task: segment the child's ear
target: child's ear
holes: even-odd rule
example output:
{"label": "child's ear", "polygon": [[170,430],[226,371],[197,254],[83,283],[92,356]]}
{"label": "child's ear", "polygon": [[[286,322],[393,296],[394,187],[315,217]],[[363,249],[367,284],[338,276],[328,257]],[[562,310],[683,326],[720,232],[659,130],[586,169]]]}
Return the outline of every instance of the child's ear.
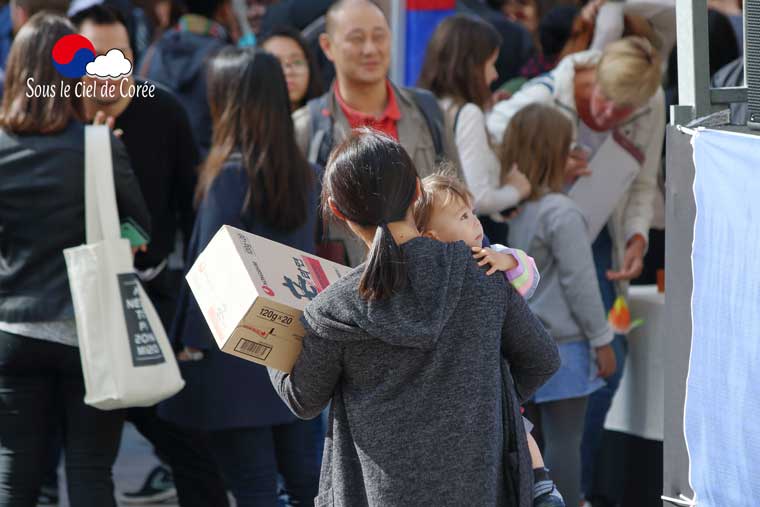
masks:
{"label": "child's ear", "polygon": [[422,236],[427,238],[432,239],[439,241],[440,241],[438,236],[434,230],[430,230],[422,233]]}

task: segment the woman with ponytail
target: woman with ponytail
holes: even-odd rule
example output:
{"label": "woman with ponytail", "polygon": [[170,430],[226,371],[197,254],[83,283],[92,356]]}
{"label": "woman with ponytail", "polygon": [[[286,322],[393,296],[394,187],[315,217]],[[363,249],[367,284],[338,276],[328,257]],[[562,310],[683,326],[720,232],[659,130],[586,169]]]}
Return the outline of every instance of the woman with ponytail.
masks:
{"label": "woman with ponytail", "polygon": [[332,401],[317,506],[481,505],[523,507],[532,505],[532,470],[518,405],[553,375],[559,365],[557,348],[519,294],[498,277],[488,277],[464,242],[443,243],[419,235],[412,211],[421,191],[416,169],[404,149],[390,137],[364,129],[356,131],[331,155],[324,178],[322,200],[325,211],[346,224],[369,248],[368,260],[319,294],[304,310],[305,333],[302,352],[290,374],[269,370],[274,389],[297,416],[313,419]]}

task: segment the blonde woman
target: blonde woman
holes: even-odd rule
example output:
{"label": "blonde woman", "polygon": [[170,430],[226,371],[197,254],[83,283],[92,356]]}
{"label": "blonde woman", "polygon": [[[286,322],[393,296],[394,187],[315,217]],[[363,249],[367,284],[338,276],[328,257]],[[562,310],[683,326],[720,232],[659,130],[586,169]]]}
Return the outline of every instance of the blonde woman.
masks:
{"label": "blonde woman", "polygon": [[[571,180],[588,173],[588,160],[592,159],[599,147],[612,136],[616,142],[612,144],[622,157],[631,156],[640,163],[638,173],[597,238],[591,238],[598,279],[605,308],[611,308],[617,293],[624,293],[628,282],[641,274],[656,191],[657,172],[660,161],[665,124],[664,97],[661,87],[661,58],[649,41],[640,37],[626,37],[610,44],[602,52],[591,50],[573,54],[563,59],[553,71],[531,81],[512,97],[495,105],[487,121],[492,138],[501,140],[513,116],[527,104],[543,103],[557,108],[571,120],[576,140],[585,149],[574,151],[568,160],[566,173]],[[592,487],[593,457],[597,450],[605,417],[620,381],[627,347],[624,336],[617,335],[613,342],[617,363],[616,373],[606,379],[607,385],[590,395],[583,440],[583,491],[588,493]]]}

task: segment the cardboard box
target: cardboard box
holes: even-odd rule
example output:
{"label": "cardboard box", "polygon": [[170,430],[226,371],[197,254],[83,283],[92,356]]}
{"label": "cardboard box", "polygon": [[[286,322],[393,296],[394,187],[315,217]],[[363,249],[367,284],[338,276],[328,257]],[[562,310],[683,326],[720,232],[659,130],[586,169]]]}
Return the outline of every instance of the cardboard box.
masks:
{"label": "cardboard box", "polygon": [[256,235],[228,226],[223,226],[197,258],[186,278],[220,350],[230,354],[289,373],[301,350],[305,331],[300,321],[301,314],[307,303],[330,284],[349,272],[351,268],[328,261]]}

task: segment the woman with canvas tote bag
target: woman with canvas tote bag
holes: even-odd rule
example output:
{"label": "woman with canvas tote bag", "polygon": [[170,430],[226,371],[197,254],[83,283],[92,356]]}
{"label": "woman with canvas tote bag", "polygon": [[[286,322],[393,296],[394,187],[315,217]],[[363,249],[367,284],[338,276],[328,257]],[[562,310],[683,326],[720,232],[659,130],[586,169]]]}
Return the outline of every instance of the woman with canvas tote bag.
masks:
{"label": "woman with canvas tote bag", "polygon": [[[85,243],[84,126],[79,120],[79,101],[59,92],[60,83],[75,85],[75,81],[62,77],[55,69],[50,55],[57,40],[76,31],[65,18],[41,13],[32,18],[16,35],[6,67],[5,93],[0,111],[0,308],[0,429],[0,507],[35,505],[42,478],[49,427],[61,424],[70,504],[79,507],[115,507],[111,470],[118,448],[124,411],[103,411],[84,404],[85,389],[73,309],[63,250]],[[121,220],[127,219],[148,231],[149,216],[122,144],[113,143],[113,174]],[[41,92],[38,97],[27,97],[29,78]]]}
{"label": "woman with canvas tote bag", "polygon": [[[175,394],[184,386],[174,354],[159,316],[134,270],[129,240],[120,238],[125,225],[120,230],[113,176],[110,133],[106,125],[85,126],[85,211],[87,244],[64,250],[75,315],[82,367],[86,390],[85,403],[103,410],[137,407],[149,407]],[[126,223],[138,229],[129,218]]]}

